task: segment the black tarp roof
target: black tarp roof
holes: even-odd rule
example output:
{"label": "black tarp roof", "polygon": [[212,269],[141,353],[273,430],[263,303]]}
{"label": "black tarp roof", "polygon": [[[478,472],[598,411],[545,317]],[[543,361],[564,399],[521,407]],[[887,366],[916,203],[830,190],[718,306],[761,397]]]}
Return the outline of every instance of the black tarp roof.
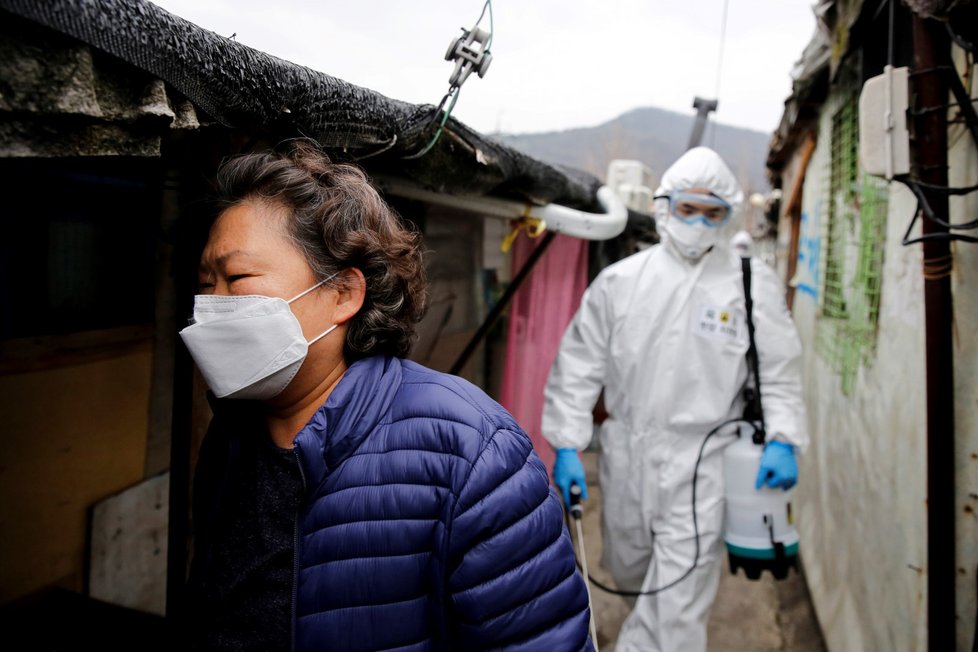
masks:
{"label": "black tarp roof", "polygon": [[296,65],[204,29],[144,0],[0,0],[0,9],[69,36],[158,77],[218,123],[231,128],[255,127],[282,138],[298,135],[313,137],[328,151],[359,162],[373,173],[389,174],[408,179],[425,188],[450,194],[493,196],[543,204],[552,202],[589,211],[601,210],[594,194],[601,182],[587,172],[541,162],[449,118],[441,137],[429,152],[416,160],[404,158],[421,151],[431,138],[436,106],[405,103],[306,67]]}

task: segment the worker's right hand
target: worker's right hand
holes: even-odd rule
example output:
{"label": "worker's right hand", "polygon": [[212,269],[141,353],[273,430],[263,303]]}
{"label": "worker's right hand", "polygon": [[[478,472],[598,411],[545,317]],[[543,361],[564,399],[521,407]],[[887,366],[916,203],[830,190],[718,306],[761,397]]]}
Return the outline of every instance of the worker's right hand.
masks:
{"label": "worker's right hand", "polygon": [[781,488],[786,491],[797,483],[798,475],[798,469],[794,453],[794,447],[790,444],[777,440],[773,440],[768,442],[763,451],[755,484],[758,489],[765,485],[771,488]]}
{"label": "worker's right hand", "polygon": [[553,468],[553,479],[554,483],[560,491],[567,508],[570,509],[570,488],[572,484],[578,484],[581,489],[581,500],[587,499],[588,495],[584,469],[577,450],[572,448],[558,448],[556,452],[556,457]]}

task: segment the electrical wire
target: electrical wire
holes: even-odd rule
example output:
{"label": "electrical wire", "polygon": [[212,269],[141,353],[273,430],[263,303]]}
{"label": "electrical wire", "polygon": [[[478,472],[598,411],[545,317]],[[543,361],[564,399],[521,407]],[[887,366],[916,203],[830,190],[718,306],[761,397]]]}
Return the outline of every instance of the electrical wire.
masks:
{"label": "electrical wire", "polygon": [[[957,134],[953,135],[950,132],[948,136],[949,140],[948,145],[949,150],[954,147],[964,138],[968,135],[969,131],[968,119],[965,115],[966,111],[960,111],[958,120],[949,120],[949,123],[964,124],[964,128],[957,131]],[[964,62],[963,69],[967,71],[973,70],[975,64],[973,50],[963,49]],[[964,96],[968,98],[972,97],[974,76],[966,73],[967,84],[964,88]],[[972,104],[978,101],[978,97],[971,101]],[[958,103],[950,105],[953,106]]]}
{"label": "electrical wire", "polygon": [[416,159],[422,157],[430,151],[438,140],[456,103],[460,89],[458,86],[452,86],[443,98],[433,114],[430,124],[437,120],[437,115],[442,112],[442,108],[449,99],[451,99],[447,109],[443,113],[438,127],[432,138],[424,148],[418,153],[402,157],[405,159]]}
{"label": "electrical wire", "polygon": [[[662,586],[644,591],[630,591],[615,589],[604,584],[588,573],[586,579],[598,588],[610,594],[628,597],[636,597],[654,595],[664,591],[677,585],[691,575],[698,565],[700,554],[700,540],[697,517],[696,502],[698,470],[706,445],[710,439],[724,428],[734,424],[747,425],[756,431],[758,429],[756,423],[742,418],[737,418],[723,422],[717,426],[706,435],[699,449],[693,472],[691,499],[695,546],[693,562],[683,574],[674,580]],[[582,569],[581,562],[577,561],[578,568]],[[565,510],[565,521],[569,516]],[[738,429],[738,436],[741,436]]]}
{"label": "electrical wire", "polygon": [[[978,243],[978,237],[953,232],[957,230],[971,230],[978,229],[978,218],[966,223],[952,223],[938,217],[935,213],[928,200],[925,190],[942,193],[949,195],[966,195],[978,190],[978,185],[958,188],[937,185],[926,183],[910,178],[896,178],[913,192],[917,200],[917,207],[902,240],[904,246],[930,240],[958,240],[971,243]],[[945,228],[948,232],[929,233],[912,239],[910,235],[918,219],[928,220]]]}
{"label": "electrical wire", "polygon": [[[719,94],[722,76],[722,69],[727,21],[729,0],[724,0],[723,6],[720,37],[716,73],[714,99],[719,99]],[[715,148],[716,126],[715,121],[710,123],[711,130],[710,135],[711,148]],[[710,116],[707,116],[708,121]]]}
{"label": "electrical wire", "polygon": [[953,42],[961,48],[969,52],[974,53],[978,50],[978,46],[976,44],[966,40],[954,31],[950,21],[944,21],[945,28]]}
{"label": "electrical wire", "polygon": [[486,0],[481,13],[475,25],[477,27],[480,23],[488,7],[490,27],[489,36],[486,45],[485,50],[488,54],[490,50],[493,38],[494,26],[492,9],[491,0]]}
{"label": "electrical wire", "polygon": [[889,0],[888,30],[887,41],[887,62],[892,67],[894,59],[894,37],[895,5],[895,0]]}
{"label": "electrical wire", "polygon": [[[913,192],[917,200],[917,206],[900,243],[904,246],[930,241],[959,241],[978,244],[978,237],[964,234],[959,232],[978,229],[978,218],[962,223],[955,223],[937,216],[928,199],[926,191],[948,195],[966,195],[978,190],[978,186],[958,187],[925,183],[911,176],[895,177]],[[948,149],[957,144],[968,132],[978,147],[978,115],[972,105],[978,100],[971,97],[971,80],[969,75],[967,88],[962,82],[954,62],[947,54],[945,63],[930,68],[914,69],[909,73],[912,78],[927,74],[943,74],[949,76],[950,91],[957,101],[931,107],[910,109],[907,114],[914,118],[938,111],[945,111],[953,107],[959,107],[964,128],[948,142]],[[925,261],[924,277],[929,280],[938,280],[949,274],[954,260],[939,260],[930,265]],[[965,41],[952,30],[949,21],[944,24],[952,41],[964,50],[966,69],[970,71],[973,65],[974,44]],[[946,231],[922,234],[911,239],[911,234],[919,218],[943,227]],[[894,1],[890,0],[890,39],[888,56],[892,65],[892,50]]]}
{"label": "electrical wire", "polygon": [[[407,160],[420,158],[429,152],[439,139],[457,101],[461,85],[451,85],[432,115],[432,119],[429,125],[436,121],[438,115],[449,99],[451,100],[443,114],[438,127],[432,138],[424,148],[418,153],[402,157]],[[489,55],[494,33],[494,21],[491,0],[486,0],[479,17],[474,25],[473,29],[477,28],[488,10],[490,27],[487,41],[483,51],[483,55]]]}
{"label": "electrical wire", "polygon": [[716,73],[714,98],[719,98],[719,94],[722,76],[721,72],[722,68],[724,52],[729,0],[724,0],[722,14],[720,38],[719,44],[717,66]]}

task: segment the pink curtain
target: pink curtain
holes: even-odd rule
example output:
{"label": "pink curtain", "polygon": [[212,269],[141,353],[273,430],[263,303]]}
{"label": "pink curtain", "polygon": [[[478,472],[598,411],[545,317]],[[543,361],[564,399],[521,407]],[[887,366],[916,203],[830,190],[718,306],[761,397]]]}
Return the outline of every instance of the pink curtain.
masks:
{"label": "pink curtain", "polygon": [[[588,242],[558,233],[512,299],[508,328],[506,358],[500,393],[500,403],[509,410],[530,436],[536,451],[549,471],[554,459],[553,449],[540,433],[544,386],[566,327],[576,311],[587,284]],[[522,232],[513,245],[513,276],[522,267],[530,254],[543,238],[531,239]]]}

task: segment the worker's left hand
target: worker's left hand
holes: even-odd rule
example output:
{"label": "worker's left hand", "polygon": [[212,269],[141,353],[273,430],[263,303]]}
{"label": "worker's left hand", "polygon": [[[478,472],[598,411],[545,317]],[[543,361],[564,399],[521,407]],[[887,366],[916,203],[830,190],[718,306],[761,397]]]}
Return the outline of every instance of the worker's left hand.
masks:
{"label": "worker's left hand", "polygon": [[772,488],[781,488],[787,491],[797,483],[798,470],[793,446],[777,440],[767,442],[763,452],[755,485],[758,489],[765,485]]}

